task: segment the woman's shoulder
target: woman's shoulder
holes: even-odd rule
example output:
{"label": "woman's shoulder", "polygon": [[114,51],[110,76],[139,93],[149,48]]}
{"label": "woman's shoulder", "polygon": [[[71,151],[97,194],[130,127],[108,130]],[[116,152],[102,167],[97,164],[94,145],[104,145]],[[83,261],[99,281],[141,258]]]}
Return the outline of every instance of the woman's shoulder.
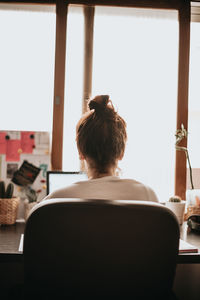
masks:
{"label": "woman's shoulder", "polygon": [[127,188],[132,189],[140,194],[142,194],[146,195],[145,198],[146,198],[150,201],[159,202],[158,199],[158,198],[154,190],[149,186],[139,181],[133,179],[123,178],[125,179],[121,179],[122,184]]}
{"label": "woman's shoulder", "polygon": [[123,184],[127,184],[135,186],[142,187],[146,186],[146,185],[137,180],[130,178],[119,178],[119,182],[121,182]]}

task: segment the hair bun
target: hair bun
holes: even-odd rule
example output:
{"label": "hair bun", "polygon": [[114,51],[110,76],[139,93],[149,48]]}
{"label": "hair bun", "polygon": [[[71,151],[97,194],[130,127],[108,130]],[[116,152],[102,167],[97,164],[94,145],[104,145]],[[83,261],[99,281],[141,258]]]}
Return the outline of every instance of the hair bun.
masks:
{"label": "hair bun", "polygon": [[96,96],[94,99],[90,100],[89,105],[88,103],[90,110],[95,109],[95,111],[102,111],[106,109],[107,107],[107,105],[109,101],[109,95],[98,95],[100,96]]}

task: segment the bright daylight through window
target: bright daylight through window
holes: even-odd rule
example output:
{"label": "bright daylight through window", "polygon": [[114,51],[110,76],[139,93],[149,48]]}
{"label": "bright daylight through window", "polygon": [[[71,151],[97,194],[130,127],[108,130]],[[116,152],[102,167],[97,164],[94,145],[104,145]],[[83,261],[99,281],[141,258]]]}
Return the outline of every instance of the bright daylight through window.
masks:
{"label": "bright daylight through window", "polygon": [[[120,166],[123,177],[133,178],[151,186],[157,193],[160,201],[164,201],[174,193],[174,176],[175,154],[174,148],[176,123],[177,89],[178,43],[178,11],[95,7],[94,40],[92,96],[99,94],[109,94],[119,112],[126,119],[128,130],[128,142],[125,156]],[[82,67],[83,30],[81,26],[83,15],[80,8],[75,13],[75,7],[68,17],[68,37],[67,46],[72,48],[67,50],[66,81],[68,85],[68,96],[65,103],[68,119],[65,115],[68,126],[65,130],[65,138],[63,156],[64,160],[63,169],[68,170],[79,169],[79,163],[75,141],[75,125],[81,113],[82,87],[82,77],[78,74],[83,74]],[[69,133],[74,130],[72,139]],[[76,76],[70,76],[75,70]]]}
{"label": "bright daylight through window", "polygon": [[16,130],[39,131],[52,131],[53,100],[54,78],[55,46],[55,23],[56,19],[55,6],[33,5],[20,5],[0,4],[0,40],[1,44],[0,51],[0,96],[1,102],[0,125],[1,130]]}
{"label": "bright daylight through window", "polygon": [[[121,176],[133,178],[150,186],[157,192],[160,201],[165,201],[174,193],[175,143],[177,96],[178,60],[178,10],[164,10],[104,7],[95,7],[94,26],[93,59],[92,96],[99,94],[109,94],[116,108],[126,121],[128,130],[128,141],[124,159],[120,164]],[[0,80],[1,84],[0,97],[3,104],[0,121],[1,130],[27,130],[52,131],[55,48],[55,23],[56,19],[55,6],[27,5],[12,5],[0,4],[0,34],[1,38],[0,59]],[[84,23],[83,7],[73,6],[68,7],[67,28],[66,66],[65,87],[64,126],[63,157],[63,170],[76,171],[80,169],[80,164],[76,148],[75,135],[75,126],[81,115],[83,92]],[[199,110],[193,102],[192,94],[197,95],[196,89],[197,83],[196,79],[192,79],[190,74],[190,116],[197,114]],[[198,36],[199,24],[192,25],[192,40]],[[198,68],[194,56],[191,60],[191,75]],[[195,131],[190,119],[189,131],[194,135]],[[191,151],[191,161],[196,159]],[[195,54],[191,50],[192,56],[197,55],[198,45]],[[190,143],[196,139],[191,137]],[[192,112],[195,105],[196,113]],[[194,151],[199,152],[197,146]]]}

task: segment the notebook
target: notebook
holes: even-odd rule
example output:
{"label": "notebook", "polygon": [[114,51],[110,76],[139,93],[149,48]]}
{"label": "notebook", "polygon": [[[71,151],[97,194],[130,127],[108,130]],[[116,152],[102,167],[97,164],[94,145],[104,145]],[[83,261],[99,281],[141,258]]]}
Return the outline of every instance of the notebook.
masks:
{"label": "notebook", "polygon": [[76,182],[86,180],[88,179],[86,174],[82,172],[73,172],[55,171],[47,171],[47,195],[58,189],[68,186]]}
{"label": "notebook", "polygon": [[198,253],[198,248],[195,246],[181,239],[180,238],[179,247],[179,253]]}

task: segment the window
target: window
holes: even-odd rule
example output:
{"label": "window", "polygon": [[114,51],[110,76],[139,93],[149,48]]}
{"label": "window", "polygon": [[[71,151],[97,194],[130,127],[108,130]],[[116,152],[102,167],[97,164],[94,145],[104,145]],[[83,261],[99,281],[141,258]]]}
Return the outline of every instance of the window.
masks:
{"label": "window", "polygon": [[[121,8],[95,7],[94,28],[93,61],[92,96],[99,94],[109,94],[115,106],[127,122],[128,136],[128,143],[124,159],[120,165],[122,176],[136,179],[152,187],[156,190],[162,202],[174,193],[174,176],[175,154],[174,144],[175,140],[177,97],[178,36],[178,12],[174,11]],[[64,161],[63,168],[67,170],[75,170],[79,169],[79,164],[75,141],[75,126],[81,114],[82,84],[82,66],[83,38],[82,26],[83,19],[81,8],[74,8],[68,11],[67,54],[66,76],[67,80],[65,111],[65,141],[63,155]],[[69,133],[73,131],[73,136]]]}
{"label": "window", "polygon": [[[188,45],[189,4],[178,0],[170,5],[166,0],[159,4],[166,9],[139,9],[116,7],[95,6],[92,96],[102,92],[110,95],[120,114],[125,118],[128,128],[128,143],[124,159],[120,166],[124,176],[133,177],[153,187],[158,193],[159,199],[168,198],[174,191],[174,169],[175,163],[174,136],[176,125],[177,93],[178,95],[178,124],[187,118],[187,79],[188,71],[187,67]],[[0,130],[17,130],[52,131],[53,101],[54,81],[61,84],[55,84],[55,95],[63,102],[64,69],[65,37],[55,44],[55,34],[56,18],[55,5],[0,4],[0,36],[1,40],[0,59],[0,97],[1,101]],[[57,103],[55,98],[53,137],[52,158],[59,158],[51,165],[55,168],[67,170],[79,170],[80,166],[75,140],[75,125],[81,114],[83,94],[84,15],[82,7],[69,5],[68,14],[65,89],[63,166],[62,162],[62,148],[56,145],[62,145],[62,117],[56,122],[63,111],[63,106],[56,107]],[[179,154],[176,158],[176,183],[175,190],[183,196],[185,188],[185,167]],[[63,12],[66,7],[64,2],[60,1],[57,4],[58,29],[57,33],[64,32],[65,16]],[[55,45],[56,49],[56,74],[54,79]],[[190,79],[190,99],[192,94],[193,86],[192,79]],[[178,77],[178,50],[180,55]],[[151,1],[152,7],[157,5],[156,1]],[[148,1],[142,3],[149,6]],[[178,168],[181,164],[180,172],[177,172]],[[179,107],[184,102],[184,108]]]}
{"label": "window", "polygon": [[7,130],[52,131],[53,99],[54,77],[55,43],[55,23],[56,17],[55,10],[55,6],[29,5],[16,5],[0,4],[0,40],[1,44],[0,51],[0,100],[1,104],[0,123],[0,130]]}

